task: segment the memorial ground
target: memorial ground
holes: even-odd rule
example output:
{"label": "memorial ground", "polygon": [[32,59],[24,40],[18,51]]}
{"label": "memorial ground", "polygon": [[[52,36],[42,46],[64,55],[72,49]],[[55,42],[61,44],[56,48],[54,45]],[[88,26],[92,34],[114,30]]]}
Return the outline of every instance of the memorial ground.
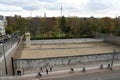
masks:
{"label": "memorial ground", "polygon": [[[62,43],[58,44],[60,43],[54,44],[32,44],[31,47],[27,48],[25,46],[22,52],[20,56],[19,54],[19,58],[22,59],[37,59],[44,58],[57,57],[72,56],[86,55],[97,54],[112,53],[114,48],[117,52],[120,52],[120,47],[112,44],[100,41],[101,42],[97,42],[93,41],[95,42],[91,42],[75,43]],[[61,70],[65,70],[71,67],[73,67],[77,69],[78,68],[82,66],[87,66],[89,65],[87,63],[83,64],[69,65],[67,66],[66,64],[66,67],[61,65],[62,66],[54,66],[53,72],[54,71]],[[33,67],[33,69],[24,69],[25,73],[24,71],[25,74],[36,73],[39,71],[38,67]],[[94,65],[100,66],[99,65],[102,63],[102,64],[105,63],[105,65],[111,62],[109,61],[104,61],[106,62],[102,62],[94,63]],[[13,58],[18,58],[17,55]],[[91,63],[89,66],[93,65],[93,63],[92,61],[92,65]],[[43,68],[43,70],[47,69],[45,68],[47,67]]]}
{"label": "memorial ground", "polygon": [[117,46],[109,43],[101,42],[90,42],[88,43],[81,43],[75,44],[77,43],[73,44],[74,43],[70,44],[48,44],[44,45],[46,44],[42,45],[43,44],[37,45],[30,45],[32,46],[28,48],[24,48],[21,54],[20,58],[26,58],[24,59],[33,58],[42,58],[55,57],[70,56],[82,55],[93,54],[98,54],[102,53],[101,54],[113,52],[113,49],[117,50],[115,51],[120,51],[120,47]]}

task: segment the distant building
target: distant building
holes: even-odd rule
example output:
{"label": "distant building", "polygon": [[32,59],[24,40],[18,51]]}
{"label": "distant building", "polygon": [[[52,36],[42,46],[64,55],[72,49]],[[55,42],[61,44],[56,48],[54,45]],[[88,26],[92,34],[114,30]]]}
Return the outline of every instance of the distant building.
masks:
{"label": "distant building", "polygon": [[5,28],[7,24],[7,21],[5,16],[0,15],[0,33],[3,35],[7,34],[5,32]]}

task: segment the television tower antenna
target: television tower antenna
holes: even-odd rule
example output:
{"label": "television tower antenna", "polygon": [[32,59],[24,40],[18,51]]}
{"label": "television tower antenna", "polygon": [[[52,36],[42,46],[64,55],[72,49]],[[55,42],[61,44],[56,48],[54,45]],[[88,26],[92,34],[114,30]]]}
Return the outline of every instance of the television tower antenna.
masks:
{"label": "television tower antenna", "polygon": [[61,14],[61,18],[62,16],[63,8],[62,7],[62,3],[60,8]]}
{"label": "television tower antenna", "polygon": [[[60,9],[60,15],[61,13],[60,17],[62,18],[62,10],[63,12],[62,3]],[[59,32],[59,46],[60,44],[60,30]]]}
{"label": "television tower antenna", "polygon": [[30,19],[32,16],[32,10],[30,10]]}

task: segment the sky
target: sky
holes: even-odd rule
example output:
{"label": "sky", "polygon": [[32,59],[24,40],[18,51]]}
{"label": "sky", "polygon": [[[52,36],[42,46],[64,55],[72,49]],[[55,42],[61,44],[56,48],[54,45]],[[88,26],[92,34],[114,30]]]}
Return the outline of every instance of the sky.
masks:
{"label": "sky", "polygon": [[62,15],[66,16],[67,17],[71,16],[86,17],[92,17],[90,16],[99,17],[107,17],[105,16],[112,17],[116,17],[120,16],[120,0],[0,0],[0,15],[8,16],[21,15],[23,17],[36,17],[34,16],[43,17],[45,12],[46,14],[46,16],[49,17],[56,17],[61,16],[61,5],[62,7]]}

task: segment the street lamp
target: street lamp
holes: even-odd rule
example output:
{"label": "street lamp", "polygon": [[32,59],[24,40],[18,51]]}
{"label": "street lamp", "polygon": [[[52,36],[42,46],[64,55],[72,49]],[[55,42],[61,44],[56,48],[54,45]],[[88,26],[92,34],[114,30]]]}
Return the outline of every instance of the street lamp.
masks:
{"label": "street lamp", "polygon": [[4,61],[5,65],[5,69],[6,75],[8,74],[7,67],[6,59],[4,47],[4,43],[5,42],[1,43],[3,50]]}
{"label": "street lamp", "polygon": [[111,68],[113,65],[113,63],[114,57],[116,53],[115,49],[113,49],[112,59],[111,64]]}

